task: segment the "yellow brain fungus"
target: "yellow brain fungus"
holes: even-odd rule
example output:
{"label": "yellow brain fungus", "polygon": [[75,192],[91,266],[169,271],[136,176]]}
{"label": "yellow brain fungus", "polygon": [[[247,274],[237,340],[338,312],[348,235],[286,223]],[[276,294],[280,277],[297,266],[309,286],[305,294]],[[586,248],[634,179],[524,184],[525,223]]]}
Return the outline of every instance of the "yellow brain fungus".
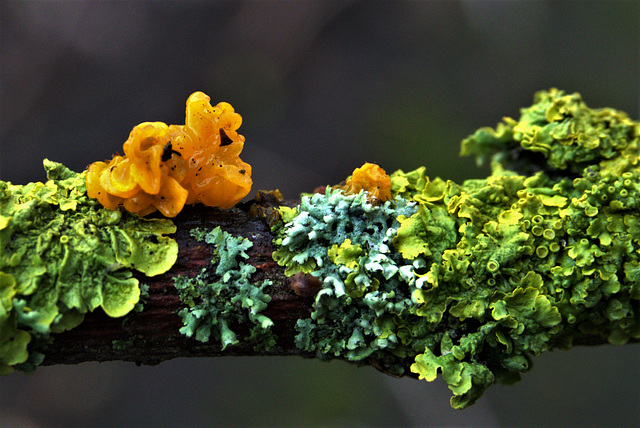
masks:
{"label": "yellow brain fungus", "polygon": [[158,210],[167,217],[174,217],[183,208],[189,192],[179,183],[184,179],[187,170],[185,160],[177,153],[171,151],[171,137],[168,125],[160,122],[145,122],[135,127],[123,147],[125,156],[115,155],[109,163],[103,162],[96,162],[89,166],[87,177],[87,192],[89,197],[96,198],[104,207],[114,210],[121,204],[130,212],[143,216]]}
{"label": "yellow brain fungus", "polygon": [[186,203],[191,204],[199,202],[209,206],[217,206],[224,209],[232,207],[248,194],[252,185],[250,165],[242,161],[239,157],[244,145],[245,138],[236,132],[242,122],[241,116],[235,112],[231,105],[223,102],[212,107],[208,96],[201,92],[194,92],[187,101],[186,122],[184,126],[171,126],[177,133],[174,142],[175,147],[187,161],[187,174],[182,184],[190,191]]}
{"label": "yellow brain fungus", "polygon": [[361,167],[355,169],[350,177],[346,181],[344,186],[334,186],[349,194],[356,194],[364,190],[372,197],[382,202],[391,199],[391,179],[381,167],[372,163],[366,163]]}
{"label": "yellow brain fungus", "polygon": [[251,166],[239,159],[244,143],[244,137],[236,132],[243,120],[228,103],[220,103],[214,107],[210,103],[210,98],[202,92],[194,92],[187,101],[185,125],[167,125],[161,122],[146,122],[134,127],[123,146],[124,156],[115,155],[109,162],[95,162],[89,166],[87,174],[87,195],[96,198],[105,208],[114,209],[120,206],[133,213],[143,216],[158,210],[166,217],[175,217],[186,204],[200,203],[225,209],[232,207],[248,194],[252,185]]}

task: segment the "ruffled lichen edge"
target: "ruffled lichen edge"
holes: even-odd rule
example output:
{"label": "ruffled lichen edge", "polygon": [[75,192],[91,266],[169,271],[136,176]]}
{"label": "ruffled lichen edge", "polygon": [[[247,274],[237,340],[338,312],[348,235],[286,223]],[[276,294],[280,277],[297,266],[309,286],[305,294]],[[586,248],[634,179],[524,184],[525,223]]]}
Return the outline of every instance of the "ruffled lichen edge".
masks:
{"label": "ruffled lichen edge", "polygon": [[340,188],[327,187],[324,194],[303,195],[298,208],[281,208],[282,222],[273,228],[276,233],[274,259],[285,268],[287,276],[302,273],[318,278],[323,284],[315,296],[311,317],[298,320],[296,346],[326,359],[338,357],[353,361],[375,360],[376,366],[395,374],[412,374],[432,382],[440,371],[453,393],[451,406],[462,409],[474,403],[490,385],[498,381],[513,382],[530,368],[531,357],[554,348],[567,349],[593,335],[618,345],[640,337],[640,169],[638,165],[640,125],[615,109],[590,109],[579,96],[554,89],[536,94],[533,107],[522,109],[519,120],[507,118],[495,128],[483,128],[462,142],[462,153],[476,155],[479,162],[492,161],[492,175],[485,179],[468,180],[460,184],[426,176],[426,168],[391,174],[392,199],[382,203],[366,196],[366,191],[352,195]]}
{"label": "ruffled lichen edge", "polygon": [[168,219],[144,219],[119,210],[108,210],[86,195],[85,173],[76,173],[57,163],[45,160],[44,165],[49,181],[17,185],[0,180],[0,374],[8,373],[16,369],[31,371],[44,359],[42,352],[51,339],[51,333],[58,333],[78,326],[83,320],[86,313],[100,308],[110,317],[122,317],[137,307],[140,297],[140,283],[132,274],[135,269],[150,277],[168,271],[177,259],[178,244],[167,235],[175,232],[176,226]]}

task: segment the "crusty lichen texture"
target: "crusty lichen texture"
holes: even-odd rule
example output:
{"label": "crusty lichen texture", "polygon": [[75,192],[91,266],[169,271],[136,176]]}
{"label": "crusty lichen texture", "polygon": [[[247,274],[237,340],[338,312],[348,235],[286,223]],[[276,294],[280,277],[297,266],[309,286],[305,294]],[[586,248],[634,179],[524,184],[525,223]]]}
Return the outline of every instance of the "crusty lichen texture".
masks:
{"label": "crusty lichen texture", "polygon": [[82,322],[85,313],[101,308],[111,317],[122,317],[134,309],[140,298],[139,281],[132,277],[132,270],[137,270],[149,276],[158,275],[168,270],[176,261],[178,250],[176,241],[164,235],[175,232],[175,225],[168,219],[146,220],[124,212],[105,209],[86,194],[85,173],[74,173],[60,164],[44,160],[48,181],[32,183],[22,186],[0,181],[0,374],[9,373],[16,368],[30,371],[42,361],[43,356],[40,352],[50,338],[50,333],[57,333],[73,328]]}
{"label": "crusty lichen texture", "polygon": [[187,100],[185,125],[170,125],[160,122],[146,122],[136,126],[123,146],[124,156],[117,155],[107,162],[95,162],[89,166],[86,178],[87,193],[90,197],[98,199],[103,206],[113,210],[120,206],[141,217],[158,210],[166,217],[175,217],[186,204],[201,203],[205,205],[224,209],[232,207],[248,194],[251,188],[251,166],[239,158],[245,139],[237,131],[243,119],[228,103],[222,102],[212,107],[209,97],[201,92],[195,92]]}
{"label": "crusty lichen texture", "polygon": [[239,260],[248,258],[246,251],[253,246],[251,241],[242,237],[235,237],[217,227],[212,230],[192,229],[191,236],[214,247],[214,255],[209,266],[204,267],[199,274],[192,278],[180,276],[173,279],[181,300],[187,306],[177,314],[182,318],[184,326],[179,330],[182,334],[207,343],[211,337],[222,343],[222,351],[230,345],[235,345],[239,343],[236,333],[231,329],[231,324],[248,323],[252,324],[250,341],[254,341],[254,346],[259,349],[269,349],[275,345],[276,338],[271,329],[273,321],[261,313],[267,306],[271,299],[267,291],[273,283],[269,280],[265,280],[258,284],[251,283],[251,277],[256,268]]}
{"label": "crusty lichen texture", "polygon": [[537,93],[532,107],[522,109],[519,120],[507,118],[495,128],[482,128],[462,142],[462,153],[492,163],[492,174],[487,178],[456,183],[426,176],[426,168],[391,174],[391,199],[378,204],[365,193],[349,194],[343,188],[327,188],[325,194],[304,195],[297,209],[281,208],[282,222],[273,229],[277,232],[275,258],[291,276],[301,271],[319,278],[323,285],[315,297],[311,317],[298,321],[297,346],[325,358],[340,357],[353,361],[374,360],[377,367],[399,375],[409,373],[432,382],[440,371],[453,393],[451,406],[462,409],[474,403],[490,385],[498,381],[512,382],[529,369],[531,357],[553,348],[570,348],[574,342],[592,338],[620,345],[640,337],[640,124],[615,109],[589,109],[578,95],[554,89]]}

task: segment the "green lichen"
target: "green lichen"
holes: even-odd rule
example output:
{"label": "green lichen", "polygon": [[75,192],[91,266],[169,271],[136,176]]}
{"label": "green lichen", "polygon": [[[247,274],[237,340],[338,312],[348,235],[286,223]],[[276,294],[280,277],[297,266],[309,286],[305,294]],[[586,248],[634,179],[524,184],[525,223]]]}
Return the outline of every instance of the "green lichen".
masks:
{"label": "green lichen", "polygon": [[[518,121],[507,117],[496,129],[483,128],[462,142],[462,155],[475,155],[480,165],[488,159],[493,159],[514,170],[518,170],[522,167],[527,168],[566,170],[571,173],[582,174],[583,169],[604,160],[617,158],[622,154],[630,155],[636,150],[634,141],[637,137],[639,125],[624,113],[610,108],[594,109],[588,108],[578,93],[566,94],[556,88],[536,93],[533,106],[521,109],[521,115]],[[542,154],[543,160],[538,159],[535,154]]]}
{"label": "green lichen", "polygon": [[73,328],[82,322],[84,314],[100,307],[111,317],[120,317],[130,312],[138,302],[140,294],[138,280],[132,277],[132,270],[136,269],[150,276],[162,273],[169,269],[177,259],[177,245],[174,240],[163,235],[175,232],[175,227],[170,220],[146,220],[118,211],[107,210],[86,196],[85,173],[76,173],[59,164],[45,160],[44,164],[48,179],[46,183],[32,183],[22,186],[0,181],[0,320],[0,373],[9,373],[15,368],[31,370],[41,362],[43,356],[40,352],[49,340],[49,335]]}
{"label": "green lichen", "polygon": [[265,279],[259,286],[251,283],[251,277],[257,268],[238,260],[248,258],[246,251],[254,245],[248,239],[233,236],[217,227],[208,232],[201,229],[193,229],[190,234],[197,240],[214,246],[213,267],[207,266],[196,276],[192,278],[180,276],[173,279],[182,301],[186,306],[177,314],[182,318],[184,325],[180,330],[182,334],[207,343],[211,337],[221,342],[223,351],[227,346],[238,344],[239,340],[235,332],[231,330],[231,325],[248,322],[253,324],[249,340],[259,349],[271,349],[275,344],[275,337],[271,329],[273,322],[261,313],[268,305],[271,297],[266,293],[273,282]]}
{"label": "green lichen", "polygon": [[134,311],[137,312],[142,312],[146,303],[150,296],[149,291],[149,286],[146,284],[140,284],[139,289],[140,287],[140,294],[139,299],[135,306],[134,307]]}
{"label": "green lichen", "polygon": [[492,160],[492,174],[487,178],[456,183],[426,176],[424,167],[407,173],[399,171],[391,175],[393,199],[382,206],[371,206],[363,196],[347,196],[328,187],[327,194],[306,197],[279,230],[274,258],[287,268],[287,273],[308,272],[324,281],[316,297],[311,318],[298,320],[297,346],[306,350],[316,350],[323,358],[340,357],[355,361],[371,357],[388,370],[400,374],[410,371],[431,382],[440,371],[453,393],[452,406],[460,408],[472,405],[493,382],[512,382],[530,368],[530,357],[554,348],[567,348],[592,336],[617,344],[640,338],[640,171],[639,160],[640,125],[614,109],[589,109],[577,94],[567,95],[556,89],[536,94],[534,106],[523,110],[519,120],[507,119],[495,129],[483,128],[463,141],[463,154],[475,154],[480,161]]}

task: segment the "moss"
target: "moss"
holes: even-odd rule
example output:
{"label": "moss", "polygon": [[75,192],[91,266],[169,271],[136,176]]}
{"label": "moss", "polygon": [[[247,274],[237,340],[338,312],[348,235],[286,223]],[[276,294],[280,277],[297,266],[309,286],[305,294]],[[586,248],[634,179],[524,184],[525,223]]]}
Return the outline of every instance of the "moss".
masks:
{"label": "moss", "polygon": [[640,269],[639,160],[640,125],[614,109],[589,109],[577,94],[568,95],[556,89],[536,94],[534,106],[522,110],[520,120],[506,119],[494,129],[483,128],[462,142],[462,152],[492,163],[492,175],[484,179],[468,180],[460,184],[425,176],[426,168],[390,174],[393,199],[381,206],[368,205],[366,197],[349,196],[328,188],[326,195],[305,196],[278,231],[274,258],[287,268],[287,274],[306,271],[323,281],[310,318],[298,321],[297,347],[316,351],[324,358],[340,357],[355,361],[372,357],[388,371],[399,373],[413,372],[431,382],[440,371],[453,393],[452,407],[465,407],[476,401],[487,387],[498,381],[511,383],[530,367],[530,357],[554,348],[567,348],[591,335],[618,344],[640,337]]}
{"label": "moss", "polygon": [[206,242],[214,247],[214,255],[211,262],[213,266],[207,266],[194,278],[179,276],[174,279],[180,298],[186,306],[177,313],[182,318],[184,325],[179,331],[188,337],[193,337],[202,342],[208,342],[211,337],[222,343],[222,349],[240,342],[237,335],[231,328],[233,324],[248,323],[253,324],[249,340],[259,349],[271,349],[275,344],[276,337],[271,330],[273,322],[261,313],[268,305],[270,297],[267,293],[272,284],[271,280],[264,280],[259,286],[251,283],[251,277],[256,268],[241,261],[248,258],[246,251],[254,245],[248,239],[231,235],[217,227],[212,230],[195,229],[190,232],[196,240]]}
{"label": "moss", "polygon": [[85,314],[100,307],[111,317],[120,317],[133,310],[140,297],[139,281],[132,277],[132,270],[138,270],[150,276],[166,272],[177,258],[177,243],[165,235],[176,231],[170,220],[144,220],[126,213],[102,209],[99,204],[86,196],[85,173],[78,174],[59,164],[44,160],[48,181],[44,183],[32,183],[22,186],[0,181],[0,302],[0,372],[7,373],[18,367],[26,370],[37,367],[43,356],[38,352],[48,340],[50,334],[70,329],[81,323]]}
{"label": "moss", "polygon": [[135,340],[134,338],[130,338],[126,339],[121,339],[113,340],[112,342],[112,346],[114,350],[119,351],[124,351],[130,348],[134,344]]}

